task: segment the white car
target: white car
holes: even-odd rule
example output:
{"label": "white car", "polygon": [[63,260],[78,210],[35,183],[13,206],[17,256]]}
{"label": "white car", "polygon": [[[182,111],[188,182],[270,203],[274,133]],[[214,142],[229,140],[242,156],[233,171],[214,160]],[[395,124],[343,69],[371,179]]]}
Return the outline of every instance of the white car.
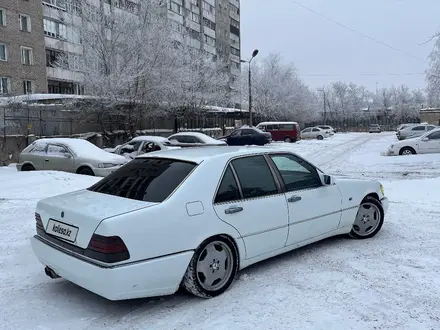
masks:
{"label": "white car", "polygon": [[213,146],[227,146],[227,143],[224,141],[215,139],[205,134],[198,132],[181,132],[172,135],[168,137],[172,144],[177,146],[184,147],[197,147],[204,146],[202,147]]}
{"label": "white car", "polygon": [[321,125],[317,126],[317,127],[329,132],[330,136],[333,136],[336,132],[336,131],[332,126],[324,125]]}
{"label": "white car", "polygon": [[426,133],[438,127],[434,125],[429,125],[421,124],[419,125],[415,125],[407,127],[403,129],[398,130],[396,134],[399,141],[400,140],[404,140],[408,138],[418,137],[423,135]]}
{"label": "white car", "polygon": [[296,154],[271,147],[231,147],[189,148],[148,154],[137,157],[119,170],[87,189],[42,200],[36,206],[36,234],[31,240],[33,251],[44,266],[46,274],[52,278],[61,277],[110,300],[118,300],[174,294],[181,286],[194,295],[205,298],[217,296],[227,290],[239,270],[258,262],[334,235],[347,234],[356,240],[374,237],[381,229],[388,203],[381,184],[377,181],[337,179],[326,174]]}
{"label": "white car", "polygon": [[180,149],[180,147],[174,146],[171,143],[167,138],[158,136],[139,136],[134,138],[128,142],[122,145],[118,146],[112,150],[106,150],[116,154],[122,155],[127,158],[131,158],[132,159],[139,155],[150,152],[157,151],[175,149]]}
{"label": "white car", "polygon": [[101,177],[106,176],[118,169],[127,162],[127,159],[121,156],[108,153],[86,140],[71,138],[47,138],[37,140],[27,147],[20,153],[18,162],[16,166],[18,171],[49,170],[54,170]]}
{"label": "white car", "polygon": [[301,131],[301,138],[304,139],[314,139],[323,140],[324,138],[328,138],[330,135],[329,131],[326,131],[318,127],[309,127],[311,128],[306,128]]}
{"label": "white car", "polygon": [[408,155],[415,154],[436,153],[440,153],[440,129],[434,129],[423,135],[418,137],[405,139],[404,141],[400,141],[395,143],[390,146],[387,152],[388,155]]}

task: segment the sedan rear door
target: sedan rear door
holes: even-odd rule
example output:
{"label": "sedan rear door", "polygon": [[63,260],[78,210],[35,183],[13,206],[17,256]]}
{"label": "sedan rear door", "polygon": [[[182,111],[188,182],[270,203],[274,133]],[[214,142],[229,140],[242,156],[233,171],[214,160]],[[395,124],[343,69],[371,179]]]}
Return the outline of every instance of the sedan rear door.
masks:
{"label": "sedan rear door", "polygon": [[341,217],[342,195],[337,185],[323,185],[321,178],[316,168],[301,158],[295,155],[287,153],[282,153],[278,154],[271,154],[270,157],[284,186],[285,197],[288,204],[289,218],[289,231],[288,235],[287,246],[299,243],[306,240],[326,234],[337,229],[339,225]]}
{"label": "sedan rear door", "polygon": [[440,131],[436,131],[425,137],[429,139],[426,141],[420,141],[419,148],[419,153],[440,153]]}
{"label": "sedan rear door", "polygon": [[286,242],[288,231],[288,215],[287,204],[284,196],[280,191],[279,184],[277,180],[263,155],[257,155],[234,159],[226,168],[215,196],[214,207],[217,216],[223,221],[236,228],[244,242],[246,249],[246,259],[255,257],[283,248]]}

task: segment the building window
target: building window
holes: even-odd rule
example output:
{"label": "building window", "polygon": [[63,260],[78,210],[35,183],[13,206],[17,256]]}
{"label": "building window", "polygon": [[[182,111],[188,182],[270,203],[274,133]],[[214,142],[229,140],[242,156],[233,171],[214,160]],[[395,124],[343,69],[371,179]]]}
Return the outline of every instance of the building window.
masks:
{"label": "building window", "polygon": [[62,52],[46,49],[46,66],[49,67],[53,67],[57,66],[57,62],[63,54]]}
{"label": "building window", "polygon": [[10,79],[7,77],[0,77],[0,94],[9,94],[10,86]]}
{"label": "building window", "polygon": [[209,45],[215,47],[216,43],[216,39],[209,36],[205,34],[204,35],[204,42]]}
{"label": "building window", "polygon": [[45,4],[62,9],[65,9],[66,7],[66,0],[43,0],[43,4]]}
{"label": "building window", "polygon": [[195,22],[198,23],[200,23],[200,16],[198,14],[191,12],[190,19]]}
{"label": "building window", "polygon": [[21,60],[22,64],[31,65],[33,64],[33,53],[32,48],[24,47],[22,45],[21,50]]}
{"label": "building window", "polygon": [[232,18],[230,18],[230,24],[235,27],[238,28],[240,28],[240,23],[236,20]]}
{"label": "building window", "polygon": [[53,94],[72,94],[79,95],[84,94],[84,90],[79,84],[75,83],[58,81],[52,80],[48,80],[48,93]]}
{"label": "building window", "polygon": [[51,37],[63,40],[67,40],[67,28],[65,24],[58,22],[46,19],[43,19],[44,30],[44,34],[50,37]]}
{"label": "building window", "polygon": [[6,24],[6,19],[5,10],[2,8],[0,8],[0,26],[5,26]]}
{"label": "building window", "polygon": [[1,44],[0,42],[0,61],[7,61],[7,48],[5,44]]}
{"label": "building window", "polygon": [[174,31],[181,33],[183,32],[183,25],[175,21],[170,19],[169,21],[170,23],[171,29]]}
{"label": "building window", "polygon": [[215,31],[216,29],[216,23],[215,23],[208,19],[204,17],[203,18],[203,25]]}
{"label": "building window", "polygon": [[23,93],[26,94],[32,94],[33,92],[33,88],[32,88],[33,86],[32,81],[28,80],[24,80],[23,83]]}
{"label": "building window", "polygon": [[211,14],[211,15],[215,15],[215,7],[205,1],[203,1],[203,5],[204,13]]}
{"label": "building window", "polygon": [[238,56],[240,56],[240,50],[233,47],[231,47],[231,54]]}
{"label": "building window", "polygon": [[239,8],[233,4],[231,3],[229,3],[229,5],[230,11],[231,11],[235,14],[239,15]]}
{"label": "building window", "polygon": [[31,23],[29,15],[19,14],[19,18],[20,28],[21,31],[30,32],[31,32]]}
{"label": "building window", "polygon": [[175,2],[170,0],[168,4],[168,8],[172,11],[179,14],[180,15],[182,15],[182,6],[179,4]]}
{"label": "building window", "polygon": [[233,62],[232,60],[232,64],[233,68],[234,68],[238,70],[240,70],[241,66],[240,63],[236,62]]}

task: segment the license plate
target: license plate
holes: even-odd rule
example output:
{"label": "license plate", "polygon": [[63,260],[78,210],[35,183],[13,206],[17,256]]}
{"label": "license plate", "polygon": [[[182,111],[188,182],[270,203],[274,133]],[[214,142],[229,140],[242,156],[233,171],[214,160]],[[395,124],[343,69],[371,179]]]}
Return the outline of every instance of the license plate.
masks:
{"label": "license plate", "polygon": [[66,240],[71,242],[75,242],[78,232],[79,228],[74,226],[69,225],[61,222],[50,219],[47,226],[46,231],[47,233],[52,235]]}

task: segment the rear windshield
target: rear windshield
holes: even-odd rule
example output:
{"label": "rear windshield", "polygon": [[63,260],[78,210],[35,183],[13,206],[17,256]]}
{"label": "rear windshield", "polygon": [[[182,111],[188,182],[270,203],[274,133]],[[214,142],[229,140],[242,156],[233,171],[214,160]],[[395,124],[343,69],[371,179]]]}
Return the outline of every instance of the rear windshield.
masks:
{"label": "rear windshield", "polygon": [[177,160],[153,158],[138,158],[131,161],[127,164],[89,188],[87,189],[90,191],[132,199],[141,201],[152,202],[162,202],[179,186],[196,166],[196,164]]}

